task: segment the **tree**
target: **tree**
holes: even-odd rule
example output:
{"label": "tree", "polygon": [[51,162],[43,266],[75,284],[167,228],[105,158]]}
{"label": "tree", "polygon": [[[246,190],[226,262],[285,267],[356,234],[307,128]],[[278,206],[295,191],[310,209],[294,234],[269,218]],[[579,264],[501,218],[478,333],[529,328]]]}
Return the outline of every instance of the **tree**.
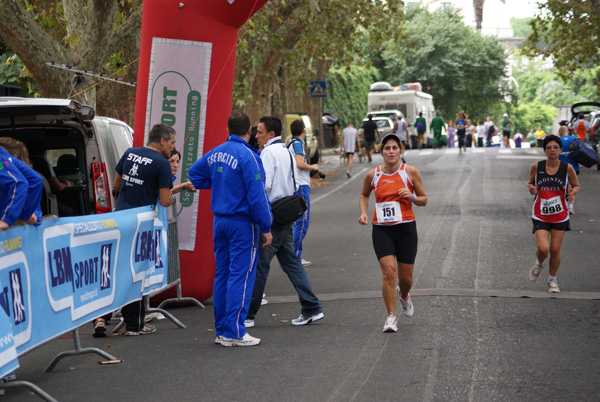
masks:
{"label": "tree", "polygon": [[372,49],[378,49],[384,40],[398,36],[400,27],[402,3],[379,0],[366,2],[351,0],[271,0],[247,22],[238,44],[233,109],[246,111],[253,121],[263,114],[281,114],[292,102],[296,102],[296,111],[306,111],[317,102],[310,102],[308,91],[309,81],[324,80],[330,67],[334,62],[346,66],[351,65],[357,57],[359,44],[366,41]]}
{"label": "tree", "polygon": [[384,61],[382,75],[383,79],[395,85],[405,82],[421,82],[425,92],[431,93],[434,97],[434,103],[446,117],[453,117],[457,111],[463,109],[467,114],[481,116],[487,113],[494,103],[503,102],[505,94],[498,85],[505,76],[506,59],[503,46],[493,37],[485,36],[465,25],[456,10],[439,10],[432,13],[420,7],[416,13],[408,8],[406,16],[405,39],[395,42],[389,42],[381,56]]}
{"label": "tree", "polygon": [[520,130],[524,134],[528,133],[531,128],[536,128],[541,125],[545,129],[553,124],[553,122],[558,113],[558,111],[553,106],[540,103],[541,102],[534,102],[530,103],[525,103],[521,104],[514,109],[512,116],[513,121],[515,122],[516,128]]}
{"label": "tree", "polygon": [[[524,45],[524,53],[530,57],[541,56],[545,59],[551,59],[557,70],[557,74],[565,80],[570,80],[576,72],[597,65],[600,58],[600,49],[597,45],[597,39],[600,33],[600,0],[549,0],[538,4],[538,13],[531,22],[532,31]],[[600,79],[596,79],[597,91],[600,95]]]}
{"label": "tree", "polygon": [[[107,74],[114,72],[117,66],[125,64],[136,59],[139,54],[139,37],[141,26],[141,0],[88,0],[84,2],[77,0],[42,0],[34,2],[25,0],[1,0],[0,5],[0,36],[24,64],[45,97],[65,97],[72,92],[72,74],[46,65],[46,62],[69,65],[84,70]],[[127,106],[135,97],[135,89],[118,84],[106,83],[98,87],[99,95],[96,99],[96,88],[85,93],[85,103],[97,106],[97,113],[115,116]],[[137,76],[137,64],[135,64],[119,77],[127,81],[135,81]],[[132,123],[133,109],[128,120]],[[90,85],[95,80],[86,78]]]}

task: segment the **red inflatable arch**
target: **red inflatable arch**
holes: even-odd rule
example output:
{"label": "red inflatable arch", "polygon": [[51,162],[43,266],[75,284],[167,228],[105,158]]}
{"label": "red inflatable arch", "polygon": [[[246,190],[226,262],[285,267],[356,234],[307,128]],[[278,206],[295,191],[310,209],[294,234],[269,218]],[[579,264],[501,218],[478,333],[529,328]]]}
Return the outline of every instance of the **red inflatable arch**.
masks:
{"label": "red inflatable arch", "polygon": [[[139,69],[137,81],[134,146],[144,146],[146,128],[161,121],[176,127],[178,148],[194,144],[183,143],[192,126],[203,131],[203,138],[195,143],[204,153],[225,141],[227,136],[227,119],[230,113],[235,65],[235,52],[238,30],[268,0],[145,0],[143,7]],[[212,237],[212,215],[210,211],[210,191],[202,191],[193,195],[198,198],[198,204],[195,242],[192,251],[180,251],[181,273],[183,294],[204,301],[212,296],[215,267]],[[189,49],[200,49],[205,55],[206,64],[196,66],[197,60],[188,58],[188,53],[180,51],[174,56],[163,53],[163,60],[169,60],[174,69],[196,69],[187,75],[167,69],[160,75],[151,76],[151,69],[159,62],[156,56],[156,37],[170,45],[182,43],[187,46],[200,45]],[[177,92],[166,87],[157,89],[167,73],[178,79],[173,85],[179,88],[186,87],[183,101],[171,96]],[[199,75],[205,73],[207,83],[204,93],[209,95],[201,97],[201,88],[194,88],[190,82],[194,80],[196,70]],[[176,120],[170,112],[181,108],[180,104],[186,105],[188,118]],[[152,94],[160,92],[163,96],[162,103],[151,99]],[[160,107],[163,114],[156,117],[154,111]],[[190,106],[194,101],[199,104]]]}

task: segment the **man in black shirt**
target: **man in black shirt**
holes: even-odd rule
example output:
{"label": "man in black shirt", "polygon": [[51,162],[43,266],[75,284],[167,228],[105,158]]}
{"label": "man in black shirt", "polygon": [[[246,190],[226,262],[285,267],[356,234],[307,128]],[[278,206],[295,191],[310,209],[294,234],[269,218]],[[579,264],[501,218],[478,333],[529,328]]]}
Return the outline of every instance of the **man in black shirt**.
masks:
{"label": "man in black shirt", "polygon": [[362,127],[363,129],[363,136],[365,143],[365,150],[369,162],[373,161],[371,156],[374,151],[375,137],[375,132],[381,138],[378,128],[377,124],[372,120],[373,116],[372,114],[367,115],[368,121],[364,122]]}

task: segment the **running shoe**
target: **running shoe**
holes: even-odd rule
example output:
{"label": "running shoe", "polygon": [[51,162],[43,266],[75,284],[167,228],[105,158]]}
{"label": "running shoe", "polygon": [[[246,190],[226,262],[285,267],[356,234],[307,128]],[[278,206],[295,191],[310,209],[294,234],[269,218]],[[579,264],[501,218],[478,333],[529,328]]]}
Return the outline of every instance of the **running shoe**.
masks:
{"label": "running shoe", "polygon": [[402,310],[403,315],[407,317],[412,317],[414,314],[414,307],[409,294],[406,299],[403,299],[400,295],[400,293],[398,293],[400,302],[401,302]]}
{"label": "running shoe", "polygon": [[352,178],[350,177],[352,176],[350,171],[346,171],[348,172],[346,173],[348,178]]}
{"label": "running shoe", "polygon": [[261,302],[261,306],[264,305],[268,304],[268,300],[264,297],[266,297],[266,295],[264,292],[262,298]]}
{"label": "running shoe", "polygon": [[390,313],[390,314],[386,319],[385,323],[383,327],[383,331],[384,333],[389,332],[397,332],[398,329],[397,324],[398,321],[396,316],[392,313]]}
{"label": "running shoe", "polygon": [[152,334],[156,332],[156,327],[148,324],[146,324],[139,332],[133,331],[126,331],[125,335],[128,336],[136,336],[143,335]]}
{"label": "running shoe", "polygon": [[301,264],[306,267],[307,266],[313,265],[311,264],[313,263],[304,259],[301,259]]}
{"label": "running shoe", "polygon": [[98,318],[94,323],[94,332],[91,336],[98,338],[102,337],[106,337],[106,323],[104,319],[102,318]]}
{"label": "running shoe", "polygon": [[214,341],[215,344],[219,344],[219,346],[222,342],[223,336],[221,335],[217,335]]}
{"label": "running shoe", "polygon": [[293,325],[297,326],[311,324],[309,323],[314,322],[320,320],[324,318],[324,315],[321,311],[320,313],[310,316],[305,316],[301,314],[297,319],[293,319],[292,322]]}
{"label": "running shoe", "polygon": [[241,338],[228,338],[223,336],[221,340],[221,345],[225,347],[229,347],[238,346],[242,347],[249,346],[255,346],[260,344],[261,339],[253,337],[247,333]]}
{"label": "running shoe", "polygon": [[530,280],[535,282],[538,278],[543,269],[543,264],[541,264],[536,261],[533,266],[530,270],[528,275]]}
{"label": "running shoe", "polygon": [[251,328],[255,326],[255,323],[253,319],[246,319],[244,322],[245,327],[247,328]]}
{"label": "running shoe", "polygon": [[555,279],[551,279],[549,280],[548,281],[548,292],[551,293],[559,293],[560,291],[557,284],[557,280]]}

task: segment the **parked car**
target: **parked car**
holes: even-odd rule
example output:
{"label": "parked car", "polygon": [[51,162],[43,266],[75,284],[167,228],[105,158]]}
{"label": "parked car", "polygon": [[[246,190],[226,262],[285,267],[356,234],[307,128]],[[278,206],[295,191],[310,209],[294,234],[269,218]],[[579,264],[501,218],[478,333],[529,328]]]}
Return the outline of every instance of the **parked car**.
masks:
{"label": "parked car", "polygon": [[[580,102],[571,106],[571,118],[568,124],[569,133],[575,134],[576,129],[573,125],[576,120],[579,113],[584,113],[584,119],[589,122],[591,127],[590,131],[589,140],[592,145],[596,150],[600,160],[600,103],[596,102]],[[597,164],[597,169],[600,170],[600,164]]]}
{"label": "parked car", "polygon": [[[379,151],[381,140],[384,136],[392,132],[395,120],[387,117],[377,117],[376,118],[374,114],[373,120],[377,125],[379,131],[380,137],[376,136],[375,141],[375,147],[376,151]],[[362,124],[368,121],[368,118],[365,118],[362,123],[358,131],[358,134],[362,142],[363,139],[363,131]]]}
{"label": "parked car", "polygon": [[112,189],[116,174],[115,166],[126,149],[132,146],[133,138],[133,130],[126,123],[112,118],[96,116],[93,107],[83,106],[73,100],[45,98],[0,97],[0,137],[11,137],[26,144],[28,148],[42,144],[46,152],[39,158],[45,158],[53,169],[58,179],[63,182],[68,180],[73,185],[55,194],[50,189],[49,181],[44,177],[44,192],[42,202],[42,214],[58,216],[58,203],[67,206],[76,215],[111,212],[116,204],[116,199]]}
{"label": "parked car", "polygon": [[318,131],[313,126],[312,121],[308,115],[303,113],[292,113],[285,115],[285,129],[282,135],[283,136],[282,141],[289,145],[291,137],[290,125],[295,120],[301,120],[304,122],[306,134],[305,137],[305,143],[307,158],[311,164],[315,164],[319,162]]}

